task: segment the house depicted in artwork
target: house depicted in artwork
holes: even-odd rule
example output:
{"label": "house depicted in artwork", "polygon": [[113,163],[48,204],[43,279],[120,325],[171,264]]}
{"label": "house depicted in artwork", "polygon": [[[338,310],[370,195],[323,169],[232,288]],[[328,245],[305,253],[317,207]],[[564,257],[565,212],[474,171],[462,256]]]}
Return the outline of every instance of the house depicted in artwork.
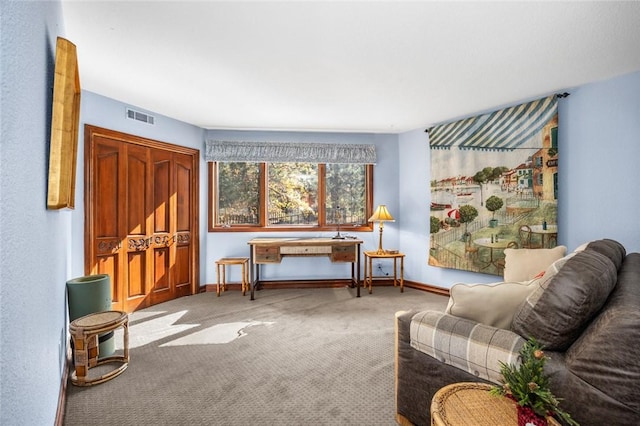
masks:
{"label": "house depicted in artwork", "polygon": [[535,196],[542,200],[552,201],[557,200],[558,182],[558,121],[557,116],[547,124],[543,129],[543,148],[536,152],[532,157],[533,173],[533,189]]}

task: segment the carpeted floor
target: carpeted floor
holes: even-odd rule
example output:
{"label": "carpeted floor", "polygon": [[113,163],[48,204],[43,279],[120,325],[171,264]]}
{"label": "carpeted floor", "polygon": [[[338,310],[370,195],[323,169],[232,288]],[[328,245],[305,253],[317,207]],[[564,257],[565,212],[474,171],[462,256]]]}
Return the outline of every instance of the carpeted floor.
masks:
{"label": "carpeted floor", "polygon": [[[64,419],[66,425],[395,425],[394,380],[394,313],[399,310],[416,309],[445,309],[447,297],[409,289],[402,293],[394,287],[376,287],[370,296],[365,290],[361,298],[355,298],[355,290],[345,288],[323,289],[264,290],[257,292],[255,302],[235,291],[229,291],[218,297],[213,293],[205,293],[179,299],[130,314],[130,364],[126,371],[115,379],[93,387],[81,388],[69,384]],[[121,333],[114,336],[118,345],[122,342]]]}

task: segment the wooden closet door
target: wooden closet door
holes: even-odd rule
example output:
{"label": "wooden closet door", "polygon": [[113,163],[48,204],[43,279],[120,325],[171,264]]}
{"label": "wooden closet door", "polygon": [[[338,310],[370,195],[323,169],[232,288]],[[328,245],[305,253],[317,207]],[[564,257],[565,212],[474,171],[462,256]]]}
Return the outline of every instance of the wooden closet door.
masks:
{"label": "wooden closet door", "polygon": [[175,163],[176,186],[174,192],[176,201],[175,214],[175,248],[173,261],[176,297],[192,294],[190,290],[194,285],[193,280],[194,275],[193,265],[197,263],[193,257],[195,237],[193,231],[198,228],[193,222],[193,218],[197,216],[197,205],[192,198],[196,188],[193,187],[194,177],[194,165],[191,157],[176,152],[175,157]]}
{"label": "wooden closet door", "polygon": [[113,309],[124,309],[122,286],[124,282],[122,264],[127,251],[123,248],[122,231],[124,224],[124,211],[121,207],[124,197],[124,187],[120,184],[124,179],[124,169],[121,165],[125,156],[123,146],[116,141],[97,135],[93,140],[90,159],[92,172],[89,189],[86,194],[87,200],[86,205],[94,206],[92,214],[85,217],[86,228],[91,231],[85,233],[85,257],[88,262],[87,274],[109,274],[111,281]]}
{"label": "wooden closet door", "polygon": [[151,303],[156,304],[175,298],[175,293],[172,252],[173,241],[172,236],[174,232],[175,210],[174,184],[173,153],[154,149],[152,153],[153,173],[153,180],[154,184],[152,194],[153,211],[151,223],[152,227],[151,233],[153,242],[151,251],[152,273],[152,280]]}
{"label": "wooden closet door", "polygon": [[153,185],[150,170],[150,152],[148,148],[130,144],[123,144],[126,159],[125,166],[125,179],[122,183],[124,195],[124,202],[119,205],[126,220],[124,229],[126,257],[124,260],[121,290],[121,310],[128,312],[150,305],[148,298],[151,278],[151,250],[152,242],[149,237],[153,218],[150,195]]}
{"label": "wooden closet door", "polygon": [[198,287],[198,223],[197,219],[198,191],[198,151],[144,139],[86,125],[85,130],[85,206],[86,212],[85,261],[87,274],[104,273],[111,275],[113,309],[129,312],[196,292]]}

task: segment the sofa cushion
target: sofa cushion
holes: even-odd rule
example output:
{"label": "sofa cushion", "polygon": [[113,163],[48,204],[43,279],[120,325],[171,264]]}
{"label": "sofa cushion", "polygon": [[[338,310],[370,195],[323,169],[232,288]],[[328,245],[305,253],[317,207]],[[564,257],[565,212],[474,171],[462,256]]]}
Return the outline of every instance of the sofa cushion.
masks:
{"label": "sofa cushion", "polygon": [[500,361],[510,365],[519,363],[518,355],[520,349],[525,342],[521,337],[511,331],[492,327],[437,311],[424,311],[416,314],[412,317],[410,328],[410,343],[413,348],[426,354],[442,362],[468,372],[479,378],[499,384],[502,378],[500,370]]}
{"label": "sofa cushion", "polygon": [[536,279],[526,282],[505,282],[490,284],[456,284],[451,287],[449,303],[445,312],[463,318],[469,319],[486,325],[509,330],[511,326],[514,313],[518,310],[524,300],[536,287],[534,283]]}
{"label": "sofa cushion", "polygon": [[527,281],[532,279],[556,260],[562,258],[566,253],[566,246],[558,246],[551,249],[505,249],[505,266],[503,276],[505,282],[516,282]]}
{"label": "sofa cushion", "polygon": [[625,259],[618,273],[618,280],[615,290],[610,296],[604,308],[566,353],[566,362],[569,369],[576,375],[599,391],[637,412],[634,425],[640,423],[640,359],[637,354],[640,343],[640,253],[630,253]]}
{"label": "sofa cushion", "polygon": [[609,239],[604,239],[602,240],[592,241],[586,246],[586,250],[593,250],[598,252],[608,257],[615,265],[617,270],[619,270],[626,255],[626,251],[624,247],[616,241]]}
{"label": "sofa cushion", "polygon": [[535,337],[547,350],[566,350],[581,333],[605,303],[617,280],[616,267],[608,257],[593,250],[586,250],[569,257],[554,277],[546,280],[542,279],[537,287],[527,298],[513,317],[512,330],[525,338]]}

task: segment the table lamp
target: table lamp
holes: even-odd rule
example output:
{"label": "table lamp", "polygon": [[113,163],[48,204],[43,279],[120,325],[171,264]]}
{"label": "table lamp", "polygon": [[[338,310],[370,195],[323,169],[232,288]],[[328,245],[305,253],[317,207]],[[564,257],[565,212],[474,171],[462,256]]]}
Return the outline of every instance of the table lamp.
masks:
{"label": "table lamp", "polygon": [[374,213],[368,220],[370,222],[379,222],[379,244],[377,254],[384,254],[385,252],[382,247],[383,223],[387,221],[392,222],[396,222],[392,216],[387,209],[385,205],[379,205],[376,209]]}

